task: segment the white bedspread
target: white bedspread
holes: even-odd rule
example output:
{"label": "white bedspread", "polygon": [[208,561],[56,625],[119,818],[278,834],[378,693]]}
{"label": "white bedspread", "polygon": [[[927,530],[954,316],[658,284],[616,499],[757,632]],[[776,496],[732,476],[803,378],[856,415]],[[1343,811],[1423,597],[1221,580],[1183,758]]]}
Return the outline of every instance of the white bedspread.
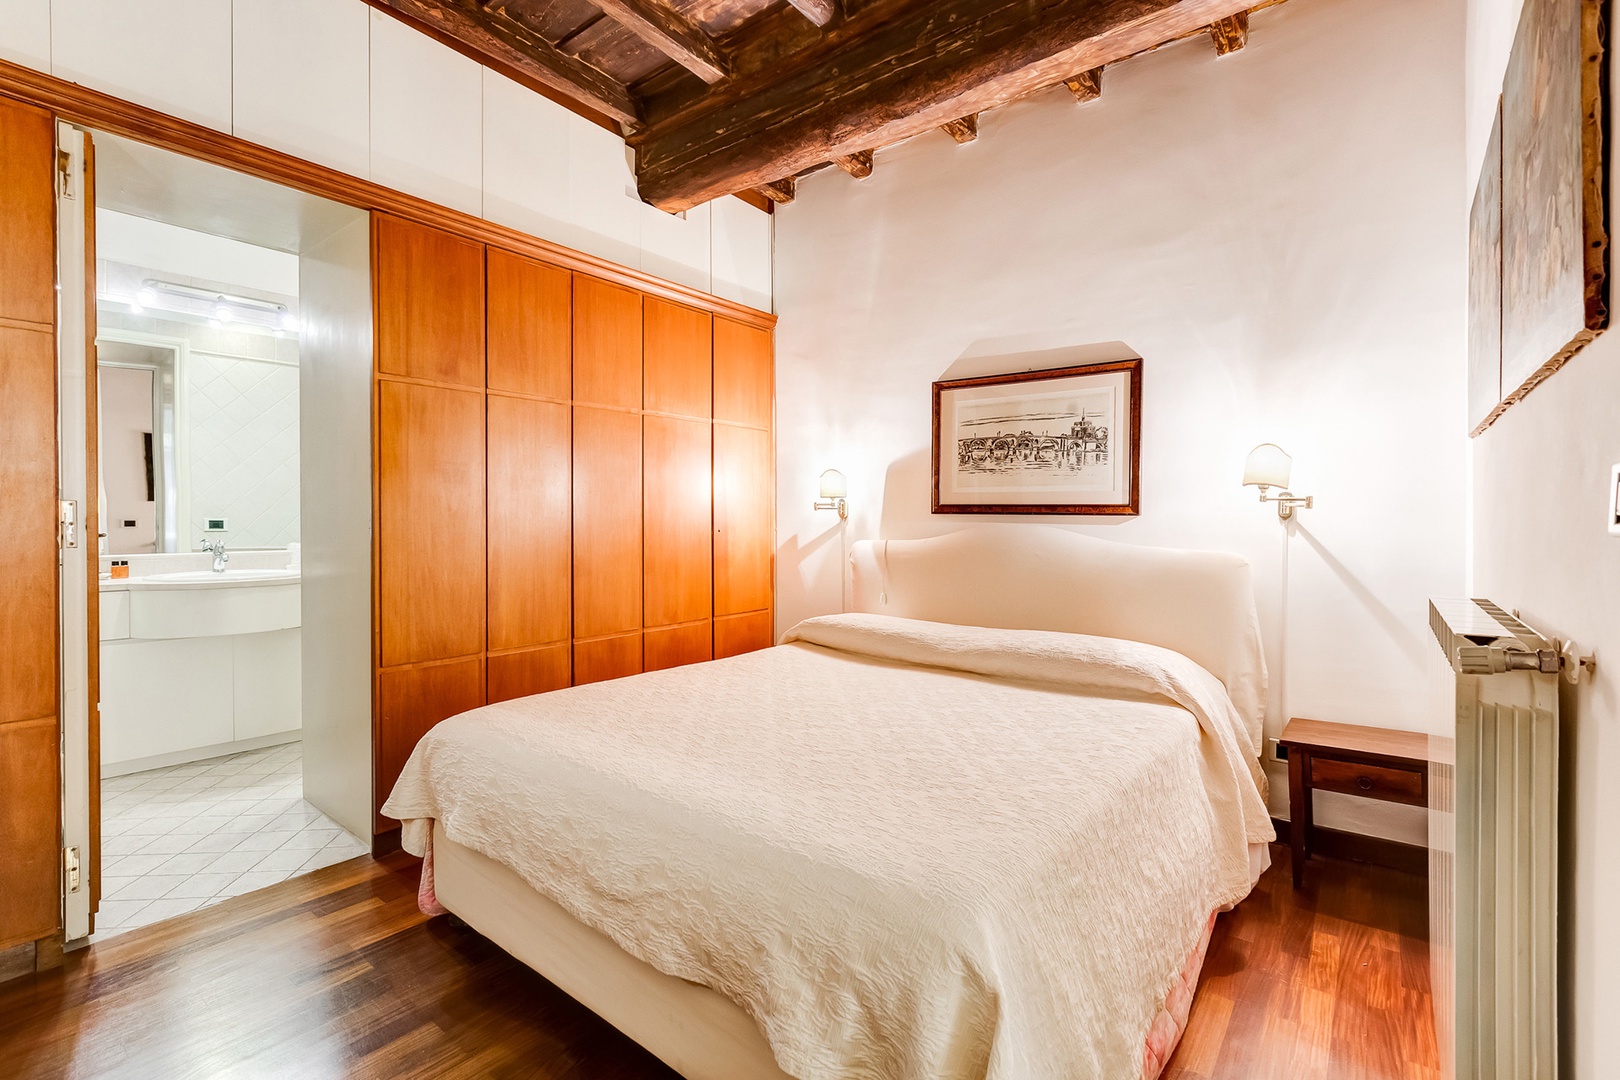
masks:
{"label": "white bedspread", "polygon": [[785,1071],[804,1080],[1137,1080],[1146,1030],[1213,910],[1237,902],[1251,887],[1247,844],[1272,839],[1250,739],[1218,680],[1182,655],[1139,643],[1033,631],[993,630],[852,614],[807,620],[772,650],[489,706],[442,722],[419,743],[383,811],[406,822],[405,846],[420,855],[434,818],[451,839],[511,867],[536,889],[655,968],[720,990],[756,1018]]}

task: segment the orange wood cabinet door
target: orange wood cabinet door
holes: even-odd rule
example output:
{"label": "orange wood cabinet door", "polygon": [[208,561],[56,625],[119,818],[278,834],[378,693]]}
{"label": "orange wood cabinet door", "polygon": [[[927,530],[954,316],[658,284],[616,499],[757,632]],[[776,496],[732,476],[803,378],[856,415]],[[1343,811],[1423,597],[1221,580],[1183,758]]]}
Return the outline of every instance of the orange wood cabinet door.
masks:
{"label": "orange wood cabinet door", "polygon": [[648,296],[644,301],[644,408],[649,411],[708,418],[712,415],[713,371],[712,351],[713,317],[708,313]]}
{"label": "orange wood cabinet door", "polygon": [[716,424],[714,430],[714,611],[716,617],[770,608],[772,599],[771,442],[767,431]]}
{"label": "orange wood cabinet door", "polygon": [[487,334],[487,388],[565,401],[572,395],[572,276],[570,272],[490,247],[487,257]]}
{"label": "orange wood cabinet door", "polygon": [[638,633],[578,642],[574,645],[574,683],[580,685],[609,680],[639,673],[643,670],[642,635]]}
{"label": "orange wood cabinet door", "polygon": [[60,930],[61,858],[58,685],[57,375],[55,341],[55,129],[49,113],[0,99],[0,356],[0,639],[0,950],[53,936]]}
{"label": "orange wood cabinet door", "polygon": [[55,715],[33,719],[0,723],[0,897],[0,950],[50,936],[60,925],[61,893],[59,811],[60,793],[58,723]]}
{"label": "orange wood cabinet door", "polygon": [[644,419],[644,520],[645,626],[656,627],[709,618],[712,601],[712,490],[711,425],[704,421],[647,415]]}
{"label": "orange wood cabinet door", "polygon": [[[375,800],[379,809],[387,798],[417,742],[439,721],[485,704],[483,659],[474,658],[463,661],[384,671],[379,675],[377,733],[375,752]],[[376,823],[379,832],[394,828],[399,823],[378,814]]]}
{"label": "orange wood cabinet door", "polygon": [[772,336],[769,331],[745,325],[723,317],[714,318],[713,376],[714,419],[764,428],[772,425],[773,371]]}
{"label": "orange wood cabinet door", "polygon": [[773,617],[771,611],[759,611],[745,614],[717,618],[714,623],[714,656],[718,659],[769,647],[773,644]]}
{"label": "orange wood cabinet door", "polygon": [[45,111],[0,98],[0,222],[4,222],[4,236],[0,238],[0,318],[53,327],[56,307],[55,278],[55,136],[53,118]]}
{"label": "orange wood cabinet door", "polygon": [[644,635],[644,667],[648,672],[707,661],[713,658],[713,628],[709,620],[686,625],[647,630]]}
{"label": "orange wood cabinet door", "polygon": [[[642,477],[641,415],[576,406],[574,413],[573,511],[574,515],[574,637],[579,639],[640,630],[643,618],[642,559],[643,540],[641,499]],[[576,650],[576,670],[581,659]]]}
{"label": "orange wood cabinet door", "polygon": [[381,662],[384,667],[477,654],[485,650],[485,465],[484,398],[483,393],[383,380],[378,383],[378,577]]}
{"label": "orange wood cabinet door", "polygon": [[483,245],[388,215],[374,214],[376,353],[379,372],[429,381],[484,387],[485,381],[485,302]]}
{"label": "orange wood cabinet door", "polygon": [[571,649],[568,642],[509,653],[491,654],[488,659],[488,702],[493,703],[564,688],[571,684]]}
{"label": "orange wood cabinet door", "polygon": [[490,394],[488,400],[488,589],[489,649],[502,650],[568,641],[571,621],[571,457],[570,408],[562,404]]}
{"label": "orange wood cabinet door", "polygon": [[574,281],[573,370],[573,397],[576,403],[635,409],[642,408],[642,294],[586,276],[577,274]]}

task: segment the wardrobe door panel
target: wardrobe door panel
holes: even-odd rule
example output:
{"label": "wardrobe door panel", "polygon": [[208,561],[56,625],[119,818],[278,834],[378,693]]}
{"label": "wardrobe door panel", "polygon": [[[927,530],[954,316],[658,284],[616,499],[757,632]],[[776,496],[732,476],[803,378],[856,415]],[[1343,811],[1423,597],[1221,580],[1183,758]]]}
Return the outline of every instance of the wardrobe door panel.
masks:
{"label": "wardrobe door panel", "polygon": [[642,655],[642,634],[632,634],[623,636],[576,642],[574,648],[574,683],[578,685],[618,678],[639,673],[643,670]]}
{"label": "wardrobe door panel", "polygon": [[642,294],[579,274],[574,282],[574,319],[573,396],[576,403],[635,409],[642,408]]}
{"label": "wardrobe door panel", "polygon": [[377,369],[384,374],[480,387],[484,385],[485,330],[484,245],[380,213],[374,217]]}
{"label": "wardrobe door panel", "polygon": [[488,701],[492,703],[561,689],[571,685],[571,648],[565,643],[512,653],[491,654],[488,659]]}
{"label": "wardrobe door panel", "polygon": [[770,647],[773,643],[772,613],[768,610],[740,615],[716,618],[714,628],[714,654],[716,659],[732,656],[747,652]]}
{"label": "wardrobe door panel", "polygon": [[644,302],[644,408],[650,411],[706,418],[712,416],[712,317],[708,313],[647,296]]}
{"label": "wardrobe door panel", "polygon": [[713,657],[713,629],[709,620],[688,625],[647,630],[644,635],[644,667],[648,672],[707,661]]}
{"label": "wardrobe door panel", "polygon": [[647,415],[644,419],[645,626],[662,626],[707,618],[712,611],[712,493],[711,426],[708,422]]}
{"label": "wardrobe door panel", "polygon": [[566,405],[490,394],[488,398],[488,593],[489,649],[501,650],[566,641],[570,634],[571,596],[571,411]]}
{"label": "wardrobe door panel", "polygon": [[60,793],[58,721],[55,715],[0,724],[0,834],[0,924],[0,950],[52,935],[59,927],[61,869],[58,812]]}
{"label": "wardrobe door panel", "polygon": [[[437,722],[485,704],[483,659],[474,658],[463,661],[384,671],[379,676],[379,707],[375,761],[375,803],[379,808],[387,798],[417,743]],[[396,827],[398,823],[379,814],[376,821],[379,832]]]}
{"label": "wardrobe door panel", "polygon": [[6,405],[0,416],[0,559],[0,622],[5,639],[0,651],[0,720],[31,720],[57,712],[58,614],[56,355],[51,333],[0,326],[0,401]]}
{"label": "wardrobe door panel", "polygon": [[0,98],[0,221],[4,221],[5,233],[0,244],[0,318],[38,324],[45,327],[54,326],[56,306],[55,277],[55,131],[50,113]]}
{"label": "wardrobe door panel", "polygon": [[490,247],[487,258],[488,321],[487,384],[489,389],[566,400],[570,397],[572,380],[572,275],[567,271]]}
{"label": "wardrobe door panel", "polygon": [[476,654],[485,649],[485,469],[484,398],[481,393],[384,381],[378,383],[379,407],[378,460],[378,572],[381,660],[383,667]]}
{"label": "wardrobe door panel", "polygon": [[713,370],[714,419],[765,428],[772,425],[773,377],[772,338],[770,331],[744,325],[723,317],[715,317],[714,323]]}
{"label": "wardrobe door panel", "polygon": [[715,424],[714,433],[714,613],[718,616],[770,608],[772,599],[771,448],[769,432]]}
{"label": "wardrobe door panel", "polygon": [[637,414],[590,408],[574,409],[573,505],[574,515],[574,637],[583,638],[640,630],[643,616],[642,561],[643,536],[641,499],[642,479],[641,417]]}

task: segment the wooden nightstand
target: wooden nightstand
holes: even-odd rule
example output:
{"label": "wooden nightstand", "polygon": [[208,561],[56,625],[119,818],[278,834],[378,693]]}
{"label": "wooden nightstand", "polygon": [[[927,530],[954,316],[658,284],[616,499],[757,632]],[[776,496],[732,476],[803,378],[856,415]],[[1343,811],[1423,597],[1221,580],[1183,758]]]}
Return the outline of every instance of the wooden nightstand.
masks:
{"label": "wooden nightstand", "polygon": [[1301,886],[1303,867],[1311,852],[1314,829],[1311,792],[1322,790],[1408,805],[1426,806],[1428,790],[1428,737],[1421,733],[1291,718],[1278,742],[1287,749],[1290,789],[1290,834],[1294,887]]}

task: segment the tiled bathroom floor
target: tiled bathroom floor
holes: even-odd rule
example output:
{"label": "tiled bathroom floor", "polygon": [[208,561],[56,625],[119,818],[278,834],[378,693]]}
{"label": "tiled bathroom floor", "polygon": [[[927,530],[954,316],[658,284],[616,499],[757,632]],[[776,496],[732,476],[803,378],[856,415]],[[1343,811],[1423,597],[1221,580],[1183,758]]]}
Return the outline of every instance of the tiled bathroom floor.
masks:
{"label": "tiled bathroom floor", "polygon": [[94,940],[102,939],[369,852],[370,847],[302,799],[301,743],[275,747],[103,780],[103,891]]}

